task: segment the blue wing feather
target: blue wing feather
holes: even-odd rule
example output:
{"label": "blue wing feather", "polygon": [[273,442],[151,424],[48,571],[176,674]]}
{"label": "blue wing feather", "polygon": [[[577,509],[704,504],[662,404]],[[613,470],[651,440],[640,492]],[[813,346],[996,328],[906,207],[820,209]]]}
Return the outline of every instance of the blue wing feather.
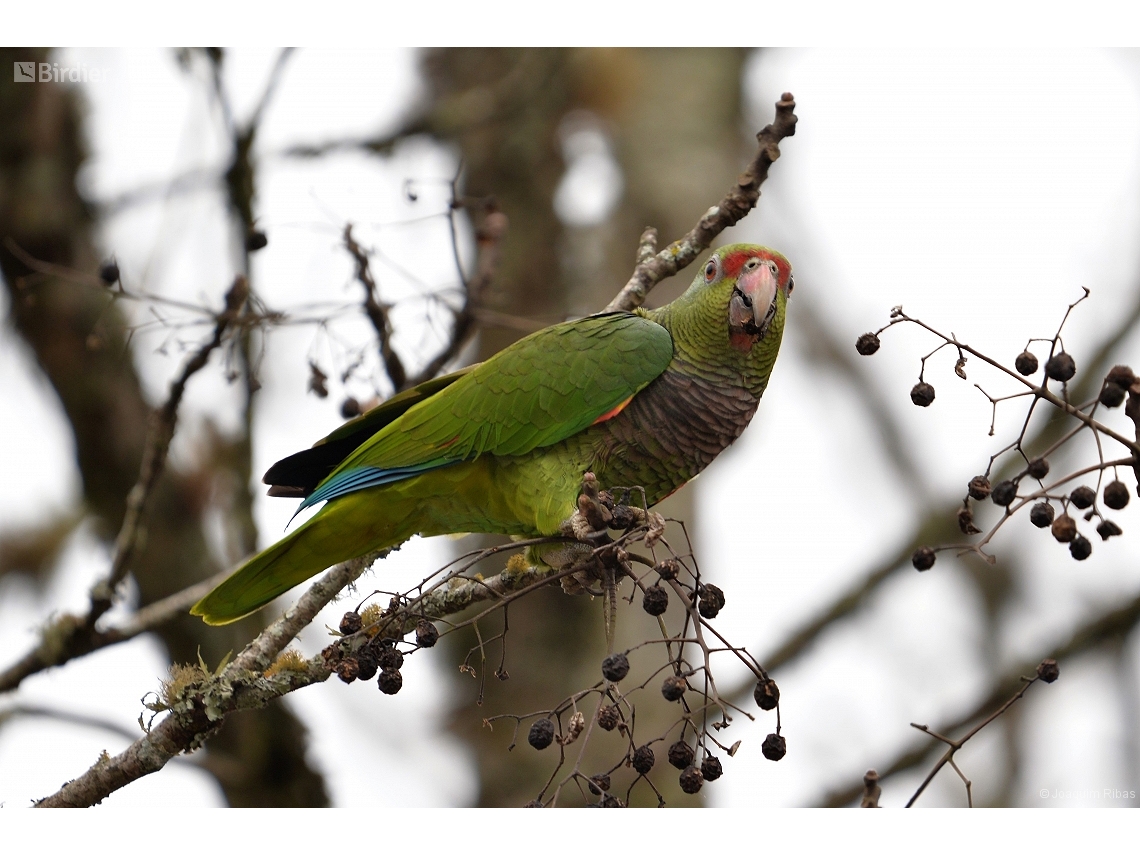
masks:
{"label": "blue wing feather", "polygon": [[300,504],[296,513],[320,502],[334,499],[352,492],[383,485],[406,479],[430,470],[451,465],[460,461],[443,459],[410,466],[385,469],[377,467],[363,467],[346,470],[335,474],[329,478]]}

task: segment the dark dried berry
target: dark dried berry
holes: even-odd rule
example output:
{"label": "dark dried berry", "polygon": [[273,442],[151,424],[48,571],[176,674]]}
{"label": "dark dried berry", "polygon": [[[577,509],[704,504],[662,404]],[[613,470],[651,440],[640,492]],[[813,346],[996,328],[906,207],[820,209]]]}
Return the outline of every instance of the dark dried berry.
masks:
{"label": "dark dried berry", "polygon": [[633,753],[631,762],[634,769],[641,775],[646,775],[653,768],[655,761],[655,756],[653,751],[647,744],[636,749]]}
{"label": "dark dried berry", "polygon": [[1085,509],[1091,506],[1095,502],[1096,496],[1095,492],[1090,488],[1085,486],[1075,488],[1070,495],[1070,500],[1073,505],[1079,509]]}
{"label": "dark dried berry", "polygon": [[372,658],[363,656],[358,654],[359,671],[358,678],[363,681],[371,680],[377,674],[378,668],[376,661]]}
{"label": "dark dried berry", "polygon": [[624,653],[617,653],[606,657],[602,664],[602,673],[605,679],[615,682],[622,680],[628,674],[630,667],[628,659]]}
{"label": "dark dried berry", "polygon": [[399,692],[403,684],[403,679],[400,671],[393,669],[382,669],[378,678],[378,685],[380,689],[384,694],[393,695]]}
{"label": "dark dried berry", "polygon": [[116,262],[112,261],[107,261],[100,265],[99,272],[99,277],[105,284],[110,285],[119,280],[120,276],[120,271]]}
{"label": "dark dried berry", "polygon": [[1127,392],[1121,387],[1114,384],[1110,384],[1106,383],[1102,389],[1099,398],[1099,402],[1107,408],[1114,408],[1119,406],[1124,400]]}
{"label": "dark dried berry", "polygon": [[1048,473],[1050,469],[1049,462],[1043,458],[1037,458],[1030,461],[1027,467],[1027,474],[1031,477],[1038,480],[1043,479]]}
{"label": "dark dried berry", "polygon": [[786,741],[783,736],[773,733],[769,733],[762,744],[762,752],[764,757],[772,761],[778,761],[784,757],[786,753]]}
{"label": "dark dried berry", "polygon": [[1120,387],[1125,390],[1132,386],[1136,381],[1136,377],[1131,368],[1123,365],[1117,365],[1112,368],[1105,377],[1106,382]]}
{"label": "dark dried berry", "polygon": [[723,768],[720,760],[714,756],[710,755],[705,757],[701,765],[701,771],[705,780],[710,782],[716,780],[722,776],[723,772]]}
{"label": "dark dried berry", "polygon": [[725,595],[719,587],[710,584],[701,586],[699,593],[700,598],[698,608],[699,614],[707,619],[714,619],[725,605]]}
{"label": "dark dried berry", "polygon": [[616,706],[602,706],[598,711],[597,718],[599,726],[606,731],[612,731],[617,727],[621,720],[620,712]]}
{"label": "dark dried berry", "polygon": [[688,687],[686,679],[684,677],[673,675],[665,679],[661,687],[661,695],[668,701],[677,701],[683,696]]}
{"label": "dark dried berry", "polygon": [[912,563],[916,570],[923,571],[929,570],[934,565],[936,558],[935,551],[930,547],[923,546],[916,550],[912,556]]}
{"label": "dark dried berry", "polygon": [[[371,662],[375,663],[382,646],[377,639],[372,639],[358,648],[354,655],[362,662]],[[393,642],[387,641],[383,644],[390,644]]]}
{"label": "dark dried berry", "polygon": [[1042,661],[1037,668],[1037,675],[1044,683],[1051,683],[1057,680],[1059,676],[1059,667],[1056,660],[1050,658]]}
{"label": "dark dried berry", "polygon": [[871,355],[878,351],[880,347],[880,341],[878,337],[875,333],[866,333],[858,337],[856,344],[856,349],[859,354],[865,356]]}
{"label": "dark dried berry", "polygon": [[603,808],[621,808],[625,807],[624,803],[618,798],[608,793],[601,799],[600,806]]}
{"label": "dark dried berry", "polygon": [[436,627],[430,622],[425,619],[421,619],[417,624],[416,629],[416,641],[418,646],[422,648],[429,648],[434,647],[439,638],[439,633]]}
{"label": "dark dried berry", "polygon": [[1037,371],[1039,366],[1038,359],[1032,352],[1025,350],[1019,354],[1015,359],[1015,368],[1021,375],[1026,376],[1031,375]]}
{"label": "dark dried berry", "polygon": [[394,647],[386,646],[380,649],[376,657],[378,666],[383,669],[392,669],[399,670],[402,666],[404,659],[403,653]]}
{"label": "dark dried berry", "polygon": [[353,418],[361,414],[363,410],[359,401],[353,397],[348,397],[343,402],[340,410],[342,418],[348,419]]}
{"label": "dark dried berry", "polygon": [[548,747],[552,744],[554,737],[554,724],[552,720],[548,718],[543,718],[534,722],[530,728],[528,735],[528,743],[537,750],[542,750]]}
{"label": "dark dried berry", "polygon": [[1120,535],[1123,533],[1121,528],[1114,522],[1109,520],[1103,520],[1097,527],[1096,531],[1102,538],[1102,540],[1107,540],[1111,537]]}
{"label": "dark dried berry", "polygon": [[1030,513],[1030,520],[1033,525],[1039,528],[1044,528],[1050,526],[1054,520],[1055,512],[1052,506],[1046,502],[1041,502],[1032,506]]}
{"label": "dark dried berry", "polygon": [[677,769],[684,769],[692,764],[695,756],[694,749],[682,740],[678,740],[669,746],[668,753],[668,762]]}
{"label": "dark dried berry", "polygon": [[679,775],[679,782],[681,790],[687,794],[696,794],[701,789],[704,780],[701,771],[694,766],[689,766]]}
{"label": "dark dried berry", "polygon": [[910,397],[912,401],[916,406],[927,407],[935,400],[935,390],[930,384],[923,382],[918,382],[912,389],[910,393]]}
{"label": "dark dried berry", "polygon": [[346,683],[350,683],[354,681],[359,677],[360,669],[358,660],[353,657],[346,657],[339,662],[336,667],[336,671],[339,678]]}
{"label": "dark dried berry", "polygon": [[541,801],[537,799],[535,799],[528,802],[523,805],[524,808],[543,808],[543,805]]}
{"label": "dark dried berry", "polygon": [[1068,514],[1063,514],[1054,520],[1051,527],[1051,531],[1053,536],[1058,542],[1067,543],[1072,541],[1077,535],[1076,523]]}
{"label": "dark dried berry", "polygon": [[261,231],[255,230],[249,232],[245,240],[247,252],[254,252],[262,249],[266,247],[268,243],[267,235]]}
{"label": "dark dried berry", "polygon": [[601,795],[601,793],[610,789],[611,783],[610,776],[606,774],[593,775],[589,780],[589,788],[591,793],[595,795]]}
{"label": "dark dried berry", "polygon": [[1065,352],[1060,352],[1051,357],[1046,363],[1045,368],[1046,375],[1051,379],[1066,382],[1074,376],[1076,371],[1075,362],[1072,356]]}
{"label": "dark dried berry", "polygon": [[645,612],[653,616],[658,616],[666,612],[669,600],[667,591],[659,585],[656,584],[646,589],[643,598],[643,608]]}
{"label": "dark dried berry", "polygon": [[1112,482],[1105,487],[1103,493],[1103,497],[1105,505],[1114,510],[1119,510],[1124,508],[1129,503],[1129,491],[1126,485],[1122,482],[1118,480]]}
{"label": "dark dried berry", "polygon": [[1070,543],[1069,547],[1072,557],[1078,561],[1082,561],[1086,559],[1091,555],[1092,549],[1092,545],[1090,541],[1082,535],[1078,533]]}
{"label": "dark dried berry", "polygon": [[654,568],[661,580],[669,581],[676,578],[678,574],[679,568],[678,562],[673,559],[665,559],[657,564]]}
{"label": "dark dried berry", "polygon": [[611,529],[627,531],[640,525],[641,518],[636,515],[634,509],[624,505],[617,505],[612,512],[612,519],[608,526]]}
{"label": "dark dried berry", "polygon": [[991,487],[989,479],[982,474],[971,479],[968,485],[968,492],[970,497],[976,500],[980,501],[988,498],[991,492]]}
{"label": "dark dried berry", "polygon": [[958,510],[957,517],[958,525],[962,533],[968,535],[980,533],[981,530],[974,525],[972,511],[968,506],[964,506]]}
{"label": "dark dried berry", "polygon": [[763,710],[769,711],[775,708],[779,702],[780,692],[778,687],[775,681],[769,678],[759,680],[754,690],[754,699],[759,707]]}
{"label": "dark dried berry", "polygon": [[315,362],[310,362],[310,374],[308,382],[308,390],[321,399],[327,398],[329,393],[327,383],[328,377],[319,367]]}
{"label": "dark dried berry", "polygon": [[359,614],[355,611],[345,612],[340,622],[339,627],[341,633],[347,635],[357,632],[362,628],[362,620]]}
{"label": "dark dried berry", "polygon": [[1016,499],[1017,489],[1016,483],[1010,480],[1003,480],[993,487],[990,498],[993,503],[999,506],[1005,507],[1009,505]]}

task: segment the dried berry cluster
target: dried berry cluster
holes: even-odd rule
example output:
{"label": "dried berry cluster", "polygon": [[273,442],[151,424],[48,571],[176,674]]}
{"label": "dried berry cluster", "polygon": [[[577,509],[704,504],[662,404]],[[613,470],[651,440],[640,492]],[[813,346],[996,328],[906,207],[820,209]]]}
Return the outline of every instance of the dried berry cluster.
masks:
{"label": "dried berry cluster", "polygon": [[[351,683],[357,680],[370,680],[379,673],[377,680],[380,691],[389,695],[397,694],[403,686],[403,677],[401,671],[405,657],[394,639],[368,634],[364,619],[358,611],[344,613],[338,629],[349,644],[347,653],[342,647],[334,647],[326,651],[326,658],[335,659],[335,672],[344,683]],[[416,648],[425,648],[434,646],[439,636],[438,630],[428,620],[420,620],[416,627]]]}
{"label": "dried berry cluster", "polygon": [[[963,535],[983,535],[981,542],[917,548],[912,557],[913,566],[921,572],[933,568],[938,550],[950,549],[990,557],[983,549],[1009,517],[1028,506],[1030,523],[1040,529],[1048,528],[1056,541],[1067,545],[1072,558],[1082,562],[1093,553],[1092,540],[1079,530],[1077,516],[1087,523],[1098,520],[1095,530],[1103,541],[1123,533],[1118,523],[1105,517],[1102,508],[1118,511],[1128,506],[1131,488],[1119,477],[1120,470],[1140,471],[1140,449],[1136,443],[1097,419],[1098,408],[1115,409],[1128,400],[1125,415],[1133,421],[1133,432],[1140,438],[1140,383],[1130,367],[1119,365],[1107,372],[1096,395],[1086,402],[1074,404],[1069,399],[1070,383],[1077,375],[1076,359],[1062,348],[1061,329],[1073,308],[1089,295],[1086,288],[1085,295],[1069,306],[1056,335],[1049,339],[1034,339],[1013,359],[1013,370],[895,308],[886,328],[860,336],[855,345],[861,355],[870,355],[880,350],[879,332],[901,322],[915,323],[943,340],[941,344],[923,358],[918,383],[910,390],[913,404],[928,408],[936,398],[933,387],[922,378],[927,360],[946,346],[958,351],[955,374],[964,380],[967,353],[994,366],[1026,387],[1020,392],[995,399],[975,384],[991,403],[996,416],[997,403],[1014,398],[1030,399],[1023,426],[1016,439],[993,456],[985,472],[971,479],[956,520]],[[1066,433],[1033,455],[1026,449],[1035,444],[1025,436],[1035,407],[1042,402],[1063,412],[1074,421]],[[1052,457],[1085,430],[1092,433],[1096,441],[1097,463],[1050,479]],[[1005,511],[986,533],[975,525],[975,504],[986,500]],[[1038,357],[1028,348],[1036,341],[1048,343],[1049,351],[1040,380],[1031,380],[1042,367]],[[1129,456],[1106,461],[1103,447],[1109,442],[1123,444]],[[996,483],[991,483],[996,462],[1010,455],[1005,463]],[[1061,386],[1050,388],[1050,382]]]}
{"label": "dried berry cluster", "polygon": [[[566,762],[566,747],[583,735],[583,743],[590,738],[593,724],[603,733],[613,733],[621,739],[611,768],[586,776],[575,771],[570,776],[595,806],[616,807],[628,804],[632,788],[643,780],[662,798],[650,778],[662,751],[669,765],[676,769],[678,787],[686,794],[695,794],[725,773],[719,752],[732,757],[741,743],[725,746],[716,737],[716,732],[730,725],[729,705],[718,697],[704,657],[696,664],[689,662],[684,649],[695,646],[705,654],[711,652],[701,636],[727,604],[721,588],[701,581],[682,558],[674,556],[654,563],[646,575],[634,578],[635,590],[640,589],[642,610],[655,617],[666,615],[673,600],[682,626],[665,637],[676,645],[646,644],[607,656],[600,665],[600,683],[565,700],[557,709],[536,713],[527,733],[527,743],[541,752],[556,744],[562,747],[558,767]],[[637,685],[627,686],[631,673],[631,654],[664,649],[672,651],[658,688],[663,701],[680,706],[678,719],[665,733],[643,741],[637,736],[636,713],[639,693],[652,689],[653,675]],[[777,710],[780,694],[777,685],[758,666],[752,665],[759,676],[753,696],[761,711]],[[776,762],[786,754],[786,741],[777,731],[768,735],[761,746],[763,756]],[[632,770],[633,777],[623,797],[610,792],[615,777],[623,768]],[[578,709],[589,696],[597,697],[593,722],[582,733],[585,721]],[[551,802],[545,790],[531,805],[538,806]],[[515,717],[519,724],[528,717]]]}

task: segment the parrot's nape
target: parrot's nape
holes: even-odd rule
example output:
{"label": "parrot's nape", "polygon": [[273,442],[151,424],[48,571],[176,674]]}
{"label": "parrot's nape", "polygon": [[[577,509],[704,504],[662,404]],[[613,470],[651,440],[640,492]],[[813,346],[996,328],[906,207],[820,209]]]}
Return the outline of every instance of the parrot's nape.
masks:
{"label": "parrot's nape", "polygon": [[606,313],[552,326],[518,341],[486,361],[406,390],[341,427],[311,448],[277,462],[264,476],[271,495],[303,498],[301,509],[325,501],[323,509],[280,541],[251,558],[191,609],[209,624],[226,624],[245,616],[328,566],[422,535],[468,532],[531,536],[555,534],[575,510],[584,472],[594,472],[602,488],[640,486],[654,505],[695,476],[740,435],[756,411],[780,347],[787,300],[793,286],[791,264],[779,253],[761,246],[735,244],[714,251],[682,297],[659,309]]}

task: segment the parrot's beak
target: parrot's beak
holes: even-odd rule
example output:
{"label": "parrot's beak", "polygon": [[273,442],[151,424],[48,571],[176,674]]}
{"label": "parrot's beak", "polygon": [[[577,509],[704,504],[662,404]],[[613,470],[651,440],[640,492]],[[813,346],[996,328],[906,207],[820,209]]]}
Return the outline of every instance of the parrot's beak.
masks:
{"label": "parrot's beak", "polygon": [[743,273],[738,279],[733,291],[729,306],[730,338],[732,346],[739,350],[746,351],[765,335],[775,315],[778,278],[765,263],[753,270]]}

